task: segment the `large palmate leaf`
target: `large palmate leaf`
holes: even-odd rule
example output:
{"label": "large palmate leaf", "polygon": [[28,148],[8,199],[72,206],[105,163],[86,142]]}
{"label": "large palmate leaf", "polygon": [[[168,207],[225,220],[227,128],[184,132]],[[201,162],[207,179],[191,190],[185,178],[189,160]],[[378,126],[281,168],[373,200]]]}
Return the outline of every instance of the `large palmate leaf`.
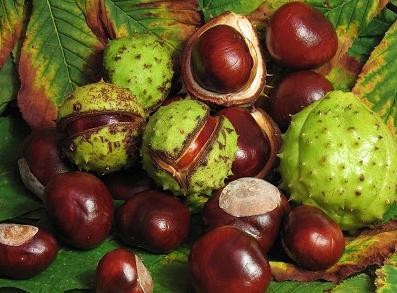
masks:
{"label": "large palmate leaf", "polygon": [[397,253],[394,253],[389,259],[385,261],[384,265],[376,271],[376,275],[375,284],[377,288],[376,291],[378,293],[392,293],[397,291]]}
{"label": "large palmate leaf", "polygon": [[15,44],[20,35],[23,25],[24,17],[25,15],[24,10],[25,12],[24,0],[0,0],[0,69],[7,59]]}
{"label": "large palmate leaf", "polygon": [[8,103],[16,98],[17,92],[19,87],[19,83],[18,76],[16,71],[15,64],[10,55],[6,61],[4,65],[0,70],[0,90],[1,88],[0,95],[0,115],[4,110]]}
{"label": "large palmate leaf", "polygon": [[396,45],[397,39],[397,22],[395,22],[386,34],[384,38],[371,54],[371,55],[367,62],[364,66],[359,78],[353,89],[353,92],[364,99],[372,109],[379,114],[391,129],[395,129],[397,125],[397,119],[396,121],[397,111],[396,101],[397,95],[397,88],[394,81],[395,71],[394,69],[397,65],[397,49]]}
{"label": "large palmate leaf", "polygon": [[197,10],[197,4],[195,0],[177,1],[179,0],[165,1],[110,0],[77,0],[80,7],[86,16],[89,25],[98,37],[105,43],[109,39],[117,38],[129,35],[134,32],[147,32],[152,33],[162,40],[172,48],[179,50],[183,44],[194,32],[201,23],[201,17]]}
{"label": "large palmate leaf", "polygon": [[32,128],[53,125],[57,115],[57,106],[62,102],[64,97],[72,91],[76,86],[87,83],[92,80],[96,79],[101,67],[98,53],[103,48],[101,43],[92,32],[86,22],[83,14],[74,0],[65,0],[61,1],[51,0],[33,0],[33,9],[28,26],[19,61],[19,70],[21,82],[21,87],[18,97],[18,104],[25,120]]}
{"label": "large palmate leaf", "polygon": [[322,282],[318,281],[314,282],[296,282],[292,281],[278,282],[272,281],[267,289],[266,293],[289,293],[293,292],[300,293],[322,293],[334,287],[334,284],[327,282]]}
{"label": "large palmate leaf", "polygon": [[374,265],[381,265],[388,256],[395,252],[397,245],[397,222],[390,222],[375,229],[363,231],[360,235],[352,239],[347,239],[345,250],[343,254],[337,263],[329,269],[322,271],[309,271],[291,264],[278,261],[274,261],[270,262],[273,275],[275,279],[280,281],[289,280],[303,281],[304,282],[318,280],[326,280],[338,283],[345,278],[362,271],[368,267]]}
{"label": "large palmate leaf", "polygon": [[27,127],[20,121],[18,121],[9,117],[0,117],[0,190],[0,221],[16,217],[34,209],[38,208],[41,204],[24,188],[19,176],[16,163],[18,156],[18,147],[24,137],[27,133]]}

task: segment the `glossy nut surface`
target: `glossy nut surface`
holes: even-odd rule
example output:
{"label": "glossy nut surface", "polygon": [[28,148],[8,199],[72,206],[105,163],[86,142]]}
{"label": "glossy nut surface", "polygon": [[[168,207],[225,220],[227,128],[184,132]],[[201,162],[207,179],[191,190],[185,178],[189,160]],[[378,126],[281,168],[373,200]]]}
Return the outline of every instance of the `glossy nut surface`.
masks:
{"label": "glossy nut surface", "polygon": [[269,264],[255,239],[234,227],[228,226],[224,226],[211,231],[206,234],[193,246],[189,259],[189,267],[192,277],[194,286],[197,292],[215,293],[222,292],[235,293],[247,292],[256,293],[264,293],[270,281],[271,275]]}
{"label": "glossy nut surface", "polygon": [[58,246],[57,242],[53,236],[47,232],[39,228],[33,226],[16,224],[0,224],[0,276],[3,277],[17,279],[25,279],[30,278],[38,274],[48,267],[55,258],[58,251]]}
{"label": "glossy nut surface", "polygon": [[248,48],[242,35],[237,30],[230,26],[226,25],[217,25],[204,32],[198,39],[194,45],[192,50],[191,61],[192,71],[195,79],[205,88],[211,91],[222,93],[231,93],[239,90],[248,82],[253,65],[253,61]]}
{"label": "glossy nut surface", "polygon": [[268,137],[263,132],[255,120],[251,115],[249,111],[242,108],[234,107],[229,108],[225,108],[218,112],[218,115],[222,115],[228,118],[237,132],[238,138],[237,142],[238,148],[232,167],[233,176],[229,176],[229,180],[234,180],[243,177],[252,177],[257,175],[265,166],[271,154],[271,146]]}
{"label": "glossy nut surface", "polygon": [[62,136],[53,128],[35,130],[28,136],[25,139],[21,146],[20,157],[18,160],[18,165],[20,174],[22,181],[26,187],[28,189],[41,199],[43,196],[45,185],[54,177],[58,174],[69,171],[69,167],[63,160],[61,155],[60,144]]}
{"label": "glossy nut surface", "polygon": [[96,293],[149,293],[153,292],[153,284],[150,272],[146,268],[137,255],[126,249],[120,248],[109,252],[103,256],[98,265],[96,271]]}
{"label": "glossy nut surface", "polygon": [[289,126],[291,119],[291,115],[295,114],[310,104],[323,97],[328,92],[334,90],[332,85],[324,76],[312,71],[299,71],[285,76],[273,93],[271,99],[271,115],[278,125],[284,132]]}
{"label": "glossy nut surface", "polygon": [[138,246],[153,252],[165,252],[173,250],[181,244],[186,238],[189,232],[190,216],[187,207],[177,199],[162,192],[150,190],[138,194],[127,201],[119,210],[117,220],[120,236],[125,243],[134,246]]}
{"label": "glossy nut surface", "polygon": [[282,218],[286,214],[288,203],[285,198],[277,188],[261,179],[251,178],[242,178],[231,182],[224,188],[213,195],[207,202],[202,211],[203,221],[208,230],[212,230],[220,226],[231,225],[248,234],[255,238],[261,246],[264,253],[268,252],[278,236]]}
{"label": "glossy nut surface", "polygon": [[59,175],[49,182],[44,195],[46,208],[50,219],[57,231],[65,242],[77,248],[84,249],[90,249],[100,244],[108,236],[112,224],[113,214],[113,207],[110,193],[102,181],[92,174],[80,172],[70,172]]}
{"label": "glossy nut surface", "polygon": [[284,5],[277,10],[272,17],[267,28],[266,37],[266,42],[268,50],[273,59],[280,63],[289,67],[300,69],[308,69],[317,67],[328,61],[335,55],[338,45],[338,39],[334,27],[323,14],[315,8],[307,4],[300,2],[292,2]]}
{"label": "glossy nut surface", "polygon": [[337,262],[343,253],[345,245],[343,234],[339,226],[323,212],[318,208],[306,205],[302,205],[291,210],[285,222],[282,232],[282,243],[288,255],[299,265],[310,270],[322,270],[330,267]]}

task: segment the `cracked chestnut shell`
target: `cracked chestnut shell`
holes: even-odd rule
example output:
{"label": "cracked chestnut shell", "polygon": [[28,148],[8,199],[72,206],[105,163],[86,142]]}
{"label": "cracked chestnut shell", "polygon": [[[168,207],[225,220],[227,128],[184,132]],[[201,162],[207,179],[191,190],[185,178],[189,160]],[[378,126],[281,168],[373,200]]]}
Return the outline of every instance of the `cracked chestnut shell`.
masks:
{"label": "cracked chestnut shell", "polygon": [[266,66],[255,31],[247,17],[228,12],[211,20],[199,29],[188,41],[183,52],[181,70],[184,83],[189,94],[200,100],[214,104],[225,106],[239,105],[253,103],[262,91],[265,85],[266,73]]}
{"label": "cracked chestnut shell", "polygon": [[50,181],[47,186],[45,191],[44,198],[45,206],[49,217],[56,230],[65,242],[77,248],[84,249],[89,249],[98,245],[106,238],[110,231],[113,218],[113,209],[111,196],[105,185],[95,176],[89,173],[77,172],[70,172],[60,174]]}
{"label": "cracked chestnut shell", "polygon": [[47,129],[41,129],[33,131],[24,141],[21,147],[21,155],[18,161],[18,165],[21,178],[25,186],[37,196],[41,199],[43,199],[45,185],[54,177],[59,174],[70,171],[69,166],[66,165],[61,155],[61,146],[60,146],[62,137],[55,129],[49,128]]}
{"label": "cracked chestnut shell", "polygon": [[253,177],[264,178],[268,174],[275,163],[281,143],[281,134],[278,127],[267,113],[259,109],[254,109],[250,110],[238,107],[223,108],[218,114],[227,117],[234,127],[238,136],[237,145],[238,148],[236,154],[235,159],[232,165],[232,175],[227,178],[231,181],[243,177]]}
{"label": "cracked chestnut shell", "polygon": [[134,252],[121,248],[113,250],[104,255],[98,264],[96,271],[96,293],[112,293],[116,292],[143,293],[149,293],[153,292],[153,283],[151,275],[138,256]]}
{"label": "cracked chestnut shell", "polygon": [[207,202],[202,211],[203,221],[209,231],[221,226],[229,225],[233,226],[255,238],[261,246],[264,253],[268,252],[274,243],[278,235],[281,222],[283,217],[288,212],[288,202],[282,193],[273,185],[261,179],[245,177],[232,181],[221,190],[217,191]]}
{"label": "cracked chestnut shell", "polygon": [[10,223],[12,224],[0,224],[0,276],[15,279],[25,279],[30,278],[38,274],[47,268],[56,257],[58,250],[58,245],[56,240],[52,235],[40,228],[33,226],[16,224]]}
{"label": "cracked chestnut shell", "polygon": [[210,196],[213,190],[224,186],[224,181],[231,173],[231,168],[237,148],[237,135],[232,124],[225,116],[211,116],[209,107],[200,101],[189,99],[184,99],[159,108],[150,118],[143,135],[142,149],[143,167],[152,178],[165,190],[169,190],[176,194],[182,194],[187,196],[189,201],[195,205],[200,206],[206,199],[205,195]]}
{"label": "cracked chestnut shell", "polygon": [[70,96],[66,97],[59,109],[57,126],[65,135],[63,150],[66,155],[80,170],[91,171],[100,174],[108,173],[128,167],[134,162],[137,155],[137,146],[142,129],[145,123],[145,114],[142,108],[137,102],[135,97],[126,89],[102,81],[96,83],[78,87]]}

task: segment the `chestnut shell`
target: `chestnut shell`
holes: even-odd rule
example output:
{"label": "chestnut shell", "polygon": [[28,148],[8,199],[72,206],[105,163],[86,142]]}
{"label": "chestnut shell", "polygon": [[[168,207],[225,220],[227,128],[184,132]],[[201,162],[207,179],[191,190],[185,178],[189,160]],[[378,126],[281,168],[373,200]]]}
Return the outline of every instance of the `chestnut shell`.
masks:
{"label": "chestnut shell", "polygon": [[[238,15],[232,12],[228,12],[214,18],[198,29],[192,37],[188,40],[183,53],[181,70],[184,83],[189,94],[200,100],[217,105],[228,106],[247,104],[253,103],[261,93],[265,85],[266,75],[266,66],[255,31],[250,22],[245,16]],[[220,25],[227,25],[232,27],[240,33],[244,39],[252,58],[253,64],[248,82],[238,91],[230,93],[220,93],[208,90],[203,87],[195,80],[192,68],[192,64],[191,60],[192,52],[194,46],[202,34],[211,28]]]}

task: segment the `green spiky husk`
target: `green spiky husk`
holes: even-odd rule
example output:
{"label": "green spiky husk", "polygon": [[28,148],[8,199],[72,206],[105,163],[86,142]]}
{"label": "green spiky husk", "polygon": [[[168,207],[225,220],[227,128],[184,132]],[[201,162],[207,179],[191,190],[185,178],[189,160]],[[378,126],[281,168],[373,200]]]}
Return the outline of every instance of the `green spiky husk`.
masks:
{"label": "green spiky husk", "polygon": [[167,96],[171,87],[173,73],[172,54],[170,49],[153,34],[145,33],[136,33],[129,36],[110,41],[107,46],[104,53],[104,66],[108,77],[111,82],[129,90],[135,96],[142,107],[149,112],[155,109]]}
{"label": "green spiky husk", "polygon": [[101,126],[86,130],[79,134],[66,138],[63,144],[63,151],[70,161],[74,163],[80,170],[97,172],[99,174],[103,174],[126,168],[132,164],[136,158],[136,145],[144,123],[145,117],[145,113],[130,92],[115,85],[102,82],[91,84],[76,88],[74,92],[64,100],[63,104],[59,107],[58,123],[59,129],[64,129],[69,121],[93,114],[115,114],[120,113],[126,115],[134,115],[135,119],[130,122],[124,122]]}
{"label": "green spiky husk", "polygon": [[397,170],[397,145],[394,137],[381,119],[352,94],[336,91],[330,93],[320,100],[312,104],[294,116],[290,126],[283,138],[283,143],[280,152],[281,159],[279,168],[282,178],[282,188],[291,194],[291,199],[297,202],[317,206],[323,210],[340,225],[343,230],[351,230],[368,226],[380,220],[391,204],[397,200],[396,180]]}
{"label": "green spiky husk", "polygon": [[237,135],[232,125],[228,119],[224,117],[221,118],[218,130],[213,138],[211,146],[209,146],[204,155],[190,171],[186,181],[186,187],[181,186],[172,174],[162,169],[154,162],[149,152],[155,152],[164,155],[169,158],[177,158],[183,150],[190,136],[200,128],[204,120],[209,114],[209,107],[199,101],[191,100],[184,100],[171,103],[169,106],[162,107],[150,118],[143,135],[143,141],[141,150],[143,161],[143,167],[148,173],[163,189],[168,190],[178,195],[182,194],[193,198],[200,194],[209,196],[213,190],[223,186],[225,178],[231,174],[231,166],[237,150]]}

